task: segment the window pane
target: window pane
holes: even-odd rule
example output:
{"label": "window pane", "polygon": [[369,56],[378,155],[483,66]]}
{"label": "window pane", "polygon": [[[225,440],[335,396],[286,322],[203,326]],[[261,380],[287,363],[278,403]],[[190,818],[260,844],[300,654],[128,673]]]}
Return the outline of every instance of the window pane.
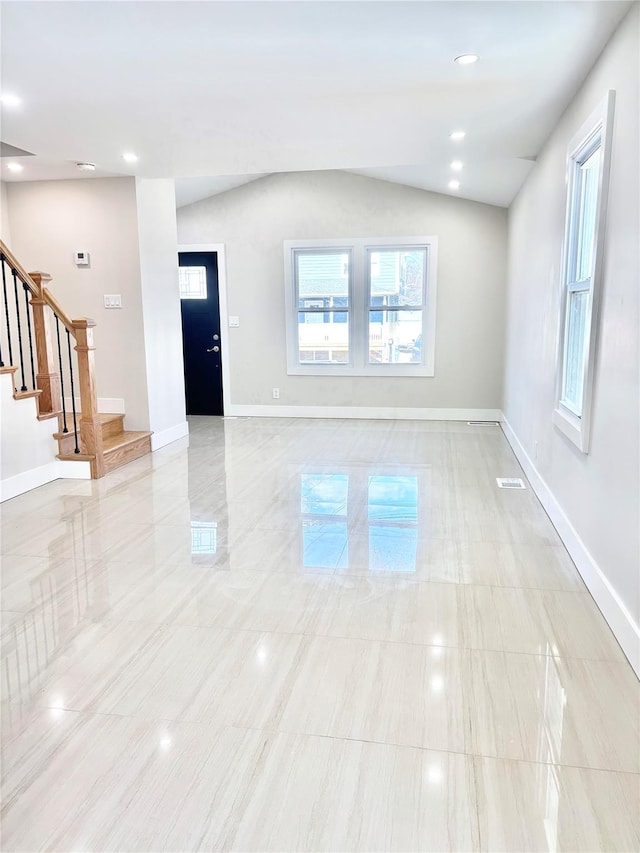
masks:
{"label": "window pane", "polygon": [[570,278],[574,281],[582,281],[591,278],[594,245],[601,149],[598,147],[577,169],[576,215],[575,250],[575,269]]}
{"label": "window pane", "polygon": [[378,311],[370,311],[369,326],[369,363],[387,364],[392,363],[418,363],[422,361],[422,311],[397,311],[389,310],[384,312]]}
{"label": "window pane", "polygon": [[590,295],[589,291],[575,291],[568,294],[569,303],[568,310],[567,339],[565,343],[565,363],[563,400],[576,414],[581,415],[582,409],[583,380],[584,376],[587,335],[587,315]]}
{"label": "window pane", "polygon": [[343,364],[349,362],[349,332],[348,311],[311,312],[299,311],[298,316],[298,331],[299,359],[300,363],[318,362]]}
{"label": "window pane", "polygon": [[337,250],[333,252],[295,252],[296,272],[298,285],[299,307],[303,307],[306,299],[329,299],[337,297],[348,300],[349,290],[349,272],[350,254]]}
{"label": "window pane", "polygon": [[206,269],[204,266],[193,266],[187,267],[181,266],[179,269],[179,286],[181,299],[207,299],[207,292]]}
{"label": "window pane", "polygon": [[414,248],[406,250],[394,249],[372,250],[368,251],[371,304],[422,306],[424,302],[424,275],[426,260],[426,249]]}

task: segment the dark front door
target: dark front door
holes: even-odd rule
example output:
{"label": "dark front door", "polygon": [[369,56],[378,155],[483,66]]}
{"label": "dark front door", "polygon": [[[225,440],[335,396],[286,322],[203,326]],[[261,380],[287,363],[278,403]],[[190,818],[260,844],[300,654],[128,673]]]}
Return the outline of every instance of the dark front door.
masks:
{"label": "dark front door", "polygon": [[213,252],[179,252],[181,305],[187,415],[223,415],[222,378],[222,361],[218,285],[217,253]]}

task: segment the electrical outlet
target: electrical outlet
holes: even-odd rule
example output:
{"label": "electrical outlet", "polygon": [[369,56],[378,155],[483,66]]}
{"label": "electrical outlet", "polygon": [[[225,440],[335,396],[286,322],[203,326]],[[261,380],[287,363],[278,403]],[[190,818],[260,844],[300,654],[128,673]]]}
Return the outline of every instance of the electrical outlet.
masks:
{"label": "electrical outlet", "polygon": [[273,399],[279,399],[280,397],[280,393],[279,388],[273,388],[272,393]]}

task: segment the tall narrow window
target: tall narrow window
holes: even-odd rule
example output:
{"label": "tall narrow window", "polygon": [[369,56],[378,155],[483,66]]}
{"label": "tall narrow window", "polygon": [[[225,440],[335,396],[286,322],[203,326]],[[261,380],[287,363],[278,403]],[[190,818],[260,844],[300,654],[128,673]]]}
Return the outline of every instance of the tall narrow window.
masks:
{"label": "tall narrow window", "polygon": [[613,96],[611,92],[605,102],[581,129],[570,145],[568,161],[568,186],[564,252],[560,358],[558,368],[558,395],[554,422],[582,451],[587,452],[588,446],[601,273],[601,253],[608,182],[610,137],[612,124]]}
{"label": "tall narrow window", "polygon": [[561,403],[578,416],[582,417],[588,335],[587,320],[590,312],[595,234],[598,205],[598,189],[600,173],[602,139],[599,131],[589,143],[582,157],[574,162],[574,193],[572,201],[572,216],[568,263],[564,358]]}

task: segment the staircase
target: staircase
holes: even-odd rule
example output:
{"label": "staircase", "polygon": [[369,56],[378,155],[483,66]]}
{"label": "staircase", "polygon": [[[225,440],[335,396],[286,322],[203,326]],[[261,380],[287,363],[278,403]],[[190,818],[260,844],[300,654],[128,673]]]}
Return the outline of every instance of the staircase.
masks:
{"label": "staircase", "polygon": [[151,452],[151,432],[124,430],[124,413],[99,413],[95,371],[93,330],[97,324],[89,318],[70,319],[45,285],[51,281],[51,276],[41,272],[27,273],[0,240],[0,264],[2,276],[0,327],[0,374],[11,374],[14,399],[35,398],[37,420],[57,419],[57,431],[52,434],[58,445],[57,459],[69,462],[89,462],[92,478],[97,479],[116,468]]}
{"label": "staircase", "polygon": [[[98,417],[102,439],[102,443],[105,473],[110,471],[151,452],[150,432],[124,430],[124,414],[112,413],[99,413]],[[58,432],[54,433],[53,437],[58,441],[59,451],[57,458],[61,460],[70,461],[78,460],[85,461],[91,461],[89,455],[75,454],[74,445],[74,438],[72,434],[63,432],[61,415]],[[82,418],[81,413],[77,417]]]}

